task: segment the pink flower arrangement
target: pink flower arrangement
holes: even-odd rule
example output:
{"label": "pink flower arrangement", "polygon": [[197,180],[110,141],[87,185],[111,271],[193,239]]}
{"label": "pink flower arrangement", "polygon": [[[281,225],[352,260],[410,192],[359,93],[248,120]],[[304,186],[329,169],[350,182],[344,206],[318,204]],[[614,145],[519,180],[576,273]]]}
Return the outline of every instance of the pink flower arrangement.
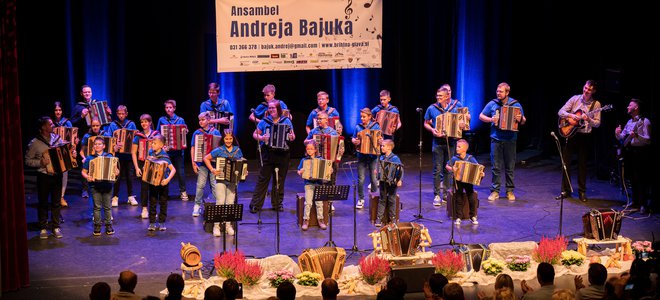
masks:
{"label": "pink flower arrangement", "polygon": [[451,277],[464,268],[464,261],[462,255],[453,251],[448,249],[444,251],[440,250],[434,255],[432,259],[432,263],[436,268],[435,272],[443,275],[447,277]]}
{"label": "pink flower arrangement", "polygon": [[504,262],[506,263],[508,268],[513,271],[523,271],[521,272],[527,271],[530,265],[531,257],[526,255],[508,255],[505,260]]}
{"label": "pink flower arrangement", "polygon": [[564,250],[566,250],[567,244],[568,244],[564,236],[559,235],[553,239],[542,237],[537,248],[533,251],[532,256],[534,260],[540,263],[543,262],[549,263],[554,265],[559,263],[562,257],[561,255]]}
{"label": "pink flower arrangement", "polygon": [[246,286],[252,286],[258,283],[261,278],[263,274],[263,271],[259,263],[256,262],[252,263],[244,262],[244,264],[239,266],[235,271],[235,279],[239,282]]}
{"label": "pink flower arrangement", "polygon": [[222,253],[217,253],[214,258],[214,265],[219,276],[224,277],[228,279],[235,279],[235,272],[238,267],[245,264],[245,256],[240,250],[235,252],[229,251]]}
{"label": "pink flower arrangement", "polygon": [[267,275],[267,279],[268,279],[271,286],[275,288],[276,288],[282,283],[286,281],[293,283],[295,277],[291,271],[285,270],[282,270],[278,271],[271,272]]}
{"label": "pink flower arrangement", "polygon": [[652,252],[653,252],[652,245],[650,241],[637,241],[632,244],[632,249],[635,253]]}
{"label": "pink flower arrangement", "polygon": [[373,256],[371,257],[362,257],[359,262],[359,270],[364,280],[369,284],[373,285],[377,283],[387,276],[390,270],[389,262],[385,259],[378,256]]}

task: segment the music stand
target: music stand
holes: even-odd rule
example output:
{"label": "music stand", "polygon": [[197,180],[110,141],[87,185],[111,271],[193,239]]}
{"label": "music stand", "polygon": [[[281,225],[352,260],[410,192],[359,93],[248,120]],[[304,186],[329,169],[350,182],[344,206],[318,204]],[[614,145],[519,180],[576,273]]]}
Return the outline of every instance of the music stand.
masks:
{"label": "music stand", "polygon": [[[339,200],[347,200],[350,188],[350,185],[317,185],[314,189],[313,197],[313,201],[330,201],[330,208],[332,205],[332,201]],[[336,245],[332,239],[332,214],[329,214],[329,239],[324,246],[329,246],[336,247]]]}
{"label": "music stand", "polygon": [[[216,205],[210,204],[205,206],[204,217],[206,222],[221,223],[227,222],[231,222],[236,224],[235,234],[234,236],[235,250],[238,251],[238,221],[242,221],[243,208],[243,204],[232,204]],[[223,231],[223,253],[226,252],[226,227]]]}

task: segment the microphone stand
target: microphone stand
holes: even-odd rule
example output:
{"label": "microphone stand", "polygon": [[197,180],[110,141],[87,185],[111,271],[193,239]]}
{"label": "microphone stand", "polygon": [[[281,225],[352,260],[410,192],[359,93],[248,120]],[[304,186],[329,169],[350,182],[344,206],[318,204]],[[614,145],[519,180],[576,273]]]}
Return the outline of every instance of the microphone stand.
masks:
{"label": "microphone stand", "polygon": [[351,253],[346,257],[349,258],[354,254],[360,252],[369,252],[365,250],[359,250],[357,242],[357,223],[356,218],[357,210],[356,206],[357,202],[357,188],[358,184],[357,179],[354,175],[352,164],[360,162],[356,161],[354,162],[346,162],[345,164],[349,166],[350,175],[353,180],[353,208],[353,245],[351,249]]}
{"label": "microphone stand", "polygon": [[413,215],[414,219],[411,221],[424,220],[440,223],[444,222],[441,220],[437,220],[426,218],[422,215],[422,170],[423,150],[423,146],[422,148],[423,142],[423,111],[419,108],[419,141],[418,146],[419,150],[418,159],[418,171],[419,169],[418,177],[419,181],[418,188],[418,215]]}
{"label": "microphone stand", "polygon": [[[559,140],[555,134],[551,132],[556,144],[559,153],[562,166],[562,171],[563,175],[568,183],[570,189],[570,193],[573,193],[573,188],[568,172],[565,160],[564,161],[563,153],[561,149],[561,145]],[[559,228],[559,235],[562,235],[563,213],[563,204],[564,200],[568,195],[563,194],[563,185],[562,187],[562,191],[559,196],[556,197],[556,200],[560,200],[560,205]],[[566,147],[568,147],[568,138],[566,138]]]}
{"label": "microphone stand", "polygon": [[276,241],[277,239],[276,248],[276,254],[280,254],[280,217],[279,213],[280,209],[278,208],[283,204],[280,201],[278,193],[279,191],[279,168],[276,167],[274,170],[275,170],[275,189],[274,194],[277,198],[278,206],[275,210],[276,212]]}

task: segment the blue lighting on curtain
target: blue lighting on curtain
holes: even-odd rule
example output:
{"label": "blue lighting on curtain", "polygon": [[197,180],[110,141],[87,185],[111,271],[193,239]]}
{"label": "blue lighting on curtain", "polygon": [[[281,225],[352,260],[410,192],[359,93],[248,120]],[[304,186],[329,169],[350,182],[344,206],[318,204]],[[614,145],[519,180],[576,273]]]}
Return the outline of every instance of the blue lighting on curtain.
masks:
{"label": "blue lighting on curtain", "polygon": [[[246,108],[246,101],[239,101],[239,99],[245,99],[245,95],[243,86],[244,84],[244,74],[230,72],[232,73],[217,73],[216,79],[220,87],[220,98],[227,99],[230,103],[235,115],[235,123],[234,121],[235,132],[240,132],[243,125],[250,123],[247,118],[249,116],[249,112]],[[215,66],[213,69],[216,70]]]}
{"label": "blue lighting on curtain", "polygon": [[[368,94],[368,90],[367,86],[369,81],[367,69],[349,69],[339,71],[341,75],[341,98],[335,96],[341,100],[337,104],[344,127],[344,130],[347,134],[352,135],[356,125],[359,121],[359,110],[367,105]],[[336,70],[333,73],[333,87],[335,86],[336,80]]]}
{"label": "blue lighting on curtain", "polygon": [[109,76],[110,72],[109,59],[109,21],[108,19],[110,7],[108,1],[82,1],[83,20],[82,24],[95,24],[92,26],[83,26],[83,48],[84,82],[92,88],[93,94],[93,99],[103,100],[107,100],[110,107],[114,107],[111,100],[114,100],[110,91]]}
{"label": "blue lighting on curtain", "polygon": [[68,84],[67,97],[69,102],[69,106],[70,110],[66,111],[67,113],[72,112],[73,108],[77,102],[78,97],[79,93],[78,94],[79,87],[76,87],[75,81],[74,71],[73,48],[74,50],[73,41],[73,34],[71,21],[73,18],[71,11],[71,1],[66,1],[65,6],[66,23],[65,24],[66,31],[67,59],[67,70]]}
{"label": "blue lighting on curtain", "polygon": [[464,105],[467,106],[472,117],[470,122],[471,128],[475,129],[484,124],[478,120],[478,116],[487,101],[484,91],[484,72],[485,60],[484,49],[485,31],[484,29],[486,17],[484,9],[488,5],[482,1],[457,1],[457,8],[458,12],[457,21],[457,27],[456,80],[455,97],[461,99]]}

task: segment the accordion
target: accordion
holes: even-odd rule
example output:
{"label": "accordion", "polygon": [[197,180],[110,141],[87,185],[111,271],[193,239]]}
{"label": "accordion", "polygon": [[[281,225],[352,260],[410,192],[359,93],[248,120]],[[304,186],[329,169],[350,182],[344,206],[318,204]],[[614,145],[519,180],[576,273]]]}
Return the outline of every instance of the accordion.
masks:
{"label": "accordion", "polygon": [[314,134],[313,137],[317,144],[318,150],[318,155],[325,159],[336,162],[340,161],[345,149],[343,136],[326,134]]}
{"label": "accordion", "polygon": [[298,262],[301,271],[308,271],[320,274],[325,278],[332,278],[336,280],[340,278],[346,259],[346,253],[344,248],[336,247],[321,247],[314,249],[305,249],[299,257]]}
{"label": "accordion", "polygon": [[499,129],[503,130],[512,131],[518,131],[518,123],[515,119],[516,116],[521,114],[521,110],[519,107],[511,106],[502,106],[498,111],[499,115],[499,119],[496,125]]}
{"label": "accordion", "polygon": [[[339,132],[342,131],[343,127],[342,123],[340,121],[340,117],[338,116],[334,116],[332,117],[328,117],[328,126],[334,129]],[[318,127],[319,125],[317,119],[313,119],[313,124],[314,128]]]}
{"label": "accordion", "polygon": [[603,240],[615,240],[618,238],[622,223],[623,213],[610,209],[593,209],[588,213],[584,214],[582,218],[584,231],[584,237],[588,239]]}
{"label": "accordion", "polygon": [[389,253],[393,256],[411,256],[416,254],[421,238],[421,230],[424,225],[412,222],[400,222],[398,223],[391,223],[385,226],[380,229],[381,245],[384,253]]}
{"label": "accordion", "polygon": [[443,132],[447,136],[453,138],[462,138],[462,130],[460,125],[465,123],[465,115],[461,113],[451,113],[447,112],[439,115],[436,118],[435,129],[440,132]]}
{"label": "accordion", "polygon": [[287,139],[288,134],[292,128],[286,124],[274,123],[270,127],[266,129],[266,133],[269,134],[269,138],[267,144],[270,148],[274,149],[285,150],[289,150]]}
{"label": "accordion", "polygon": [[482,174],[484,171],[484,166],[479,164],[472,163],[465,161],[456,161],[453,167],[455,168],[454,177],[457,181],[470,184],[476,185],[480,185],[482,178]]}
{"label": "accordion", "polygon": [[147,157],[150,150],[152,150],[151,143],[151,139],[145,138],[143,138],[138,140],[137,149],[137,159],[141,161],[145,161]]}
{"label": "accordion", "polygon": [[290,110],[288,109],[282,109],[282,116],[291,119],[291,117]]}
{"label": "accordion", "polygon": [[229,112],[224,112],[208,111],[211,117],[211,119],[215,119],[226,118],[229,120],[229,124],[227,125],[216,123],[218,124],[214,124],[215,127],[219,132],[224,133],[226,129],[230,132],[233,132],[234,128],[234,114]]}
{"label": "accordion", "polygon": [[114,130],[113,136],[116,140],[116,142],[120,147],[118,151],[120,153],[131,153],[132,148],[133,144],[133,139],[137,130],[125,129]]}
{"label": "accordion", "polygon": [[90,136],[87,141],[87,146],[86,150],[85,155],[89,155],[93,153],[94,153],[93,146],[94,148],[94,141],[99,138],[104,140],[105,142],[105,151],[114,155],[116,154],[115,148],[117,141],[117,139],[113,137],[102,136],[98,135],[100,136]]}
{"label": "accordion", "polygon": [[239,181],[245,181],[247,176],[247,169],[248,167],[247,160],[243,159],[226,158],[218,157],[216,160],[216,169],[221,171],[220,174],[216,175],[215,178],[218,181],[227,181],[232,184],[238,184]]}
{"label": "accordion", "polygon": [[366,154],[378,155],[381,153],[379,145],[379,141],[382,136],[380,130],[375,130],[365,129],[357,133],[358,140],[360,138],[360,143],[358,151],[359,153]]}
{"label": "accordion", "polygon": [[115,170],[118,168],[119,163],[119,159],[116,157],[109,157],[99,156],[89,161],[89,175],[96,181],[103,181],[114,182],[117,180],[118,174],[115,174]]}
{"label": "accordion", "polygon": [[68,127],[61,126],[53,128],[53,132],[61,137],[62,141],[68,142],[72,144],[76,144],[78,136],[78,128],[76,127]]}
{"label": "accordion", "polygon": [[88,113],[85,117],[87,125],[90,126],[93,119],[98,119],[102,125],[108,124],[112,122],[111,117],[107,112],[108,105],[106,101],[95,101],[90,103],[88,109]]}
{"label": "accordion", "polygon": [[481,262],[488,259],[490,256],[490,251],[484,245],[480,244],[467,244],[459,247],[458,251],[462,255],[464,262],[464,266],[463,271],[468,272],[473,271],[478,272],[480,269]]}
{"label": "accordion", "polygon": [[315,158],[306,159],[303,163],[303,169],[302,178],[308,180],[319,180],[330,181],[332,173],[332,161],[330,160]]}
{"label": "accordion", "polygon": [[183,124],[171,124],[169,125],[161,125],[160,132],[165,139],[165,143],[169,150],[182,150],[187,148],[187,143],[186,136],[188,132],[187,126]]}
{"label": "accordion", "polygon": [[469,111],[468,107],[463,107],[459,108],[456,108],[457,113],[462,114],[464,115],[464,119],[465,125],[463,129],[462,130],[466,131],[471,129],[470,126],[470,122],[468,121]]}
{"label": "accordion", "polygon": [[160,186],[162,182],[165,177],[165,173],[168,167],[168,162],[164,160],[152,159],[146,159],[142,172],[142,181],[155,186]]}
{"label": "accordion", "polygon": [[380,160],[378,160],[379,166],[377,175],[378,181],[382,181],[392,185],[397,184],[398,181],[401,180],[403,173],[403,165],[401,164]]}
{"label": "accordion", "polygon": [[382,133],[386,135],[393,135],[397,128],[400,122],[400,115],[394,112],[381,110],[376,114],[376,121],[380,126]]}
{"label": "accordion", "polygon": [[199,134],[194,136],[195,142],[194,147],[193,160],[196,162],[202,162],[205,155],[209,154],[212,150],[220,146],[222,142],[222,136],[213,135],[209,134]]}
{"label": "accordion", "polygon": [[46,167],[47,174],[57,174],[62,173],[74,168],[77,168],[78,166],[76,158],[72,153],[75,148],[71,144],[67,143],[57,145],[53,146],[43,153],[43,157],[48,157],[50,161]]}

